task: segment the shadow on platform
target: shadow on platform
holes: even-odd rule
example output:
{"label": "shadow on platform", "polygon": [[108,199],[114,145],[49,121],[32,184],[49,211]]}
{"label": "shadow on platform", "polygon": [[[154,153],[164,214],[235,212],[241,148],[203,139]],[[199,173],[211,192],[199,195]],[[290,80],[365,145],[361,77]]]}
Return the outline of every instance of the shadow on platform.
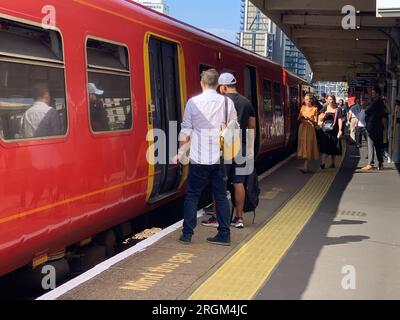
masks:
{"label": "shadow on platform", "polygon": [[352,235],[333,238],[327,236],[332,225],[354,225],[367,223],[366,221],[354,220],[343,220],[335,221],[339,215],[339,205],[342,197],[347,187],[354,175],[358,173],[360,158],[361,160],[360,151],[356,148],[351,146],[347,146],[347,153],[341,170],[338,174],[333,185],[316,213],[304,229],[298,240],[283,259],[268,281],[266,285],[256,298],[258,300],[300,300],[307,288],[317,260],[323,247],[329,245],[339,245],[360,242],[370,239],[369,237],[362,235]]}

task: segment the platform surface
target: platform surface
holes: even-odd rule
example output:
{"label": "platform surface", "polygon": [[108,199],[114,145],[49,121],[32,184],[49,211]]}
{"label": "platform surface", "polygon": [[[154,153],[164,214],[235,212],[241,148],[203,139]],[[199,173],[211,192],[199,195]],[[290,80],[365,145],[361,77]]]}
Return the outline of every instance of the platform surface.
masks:
{"label": "platform surface", "polygon": [[313,173],[306,175],[299,172],[300,161],[293,159],[263,180],[260,205],[257,211],[256,223],[252,225],[252,213],[245,216],[246,228],[242,230],[232,229],[232,247],[214,246],[206,242],[206,238],[215,235],[216,229],[200,226],[201,218],[191,245],[186,246],[178,242],[180,230],[172,233],[150,247],[118,263],[99,275],[62,295],[59,299],[86,300],[120,299],[125,300],[171,300],[178,299],[209,300],[340,299],[400,299],[400,198],[398,190],[400,183],[399,173],[395,166],[388,166],[385,172],[362,173],[360,169],[365,163],[365,151],[348,146],[347,156],[337,160],[338,169],[319,170],[319,163],[313,163]]}

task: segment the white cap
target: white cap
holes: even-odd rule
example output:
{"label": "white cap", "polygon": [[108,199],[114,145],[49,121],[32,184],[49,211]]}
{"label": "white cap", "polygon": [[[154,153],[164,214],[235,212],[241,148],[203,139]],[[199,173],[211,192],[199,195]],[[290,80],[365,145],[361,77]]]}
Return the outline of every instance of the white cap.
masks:
{"label": "white cap", "polygon": [[103,95],[104,91],[103,90],[99,90],[94,83],[89,83],[88,86],[89,94]]}
{"label": "white cap", "polygon": [[236,78],[230,73],[224,73],[220,75],[218,82],[219,85],[227,85],[225,86],[236,85],[237,83]]}

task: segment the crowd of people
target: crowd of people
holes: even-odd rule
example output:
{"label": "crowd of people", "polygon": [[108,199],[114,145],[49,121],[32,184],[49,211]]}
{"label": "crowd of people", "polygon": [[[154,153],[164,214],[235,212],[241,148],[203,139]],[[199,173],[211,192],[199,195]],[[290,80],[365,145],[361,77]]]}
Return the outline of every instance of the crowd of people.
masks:
{"label": "crowd of people", "polygon": [[[214,202],[213,211],[217,211],[207,220],[202,222],[203,225],[218,228],[218,232],[215,237],[207,239],[210,243],[220,245],[230,245],[230,225],[243,229],[243,209],[245,198],[245,186],[246,176],[239,175],[237,169],[241,167],[233,162],[233,166],[229,167],[221,163],[221,148],[219,139],[222,125],[234,121],[238,122],[244,134],[249,129],[256,129],[256,116],[250,101],[238,93],[236,80],[234,75],[227,73],[220,75],[213,68],[202,73],[201,80],[202,94],[189,100],[186,107],[181,130],[179,153],[174,159],[175,162],[187,163],[183,158],[190,152],[189,160],[190,165],[187,194],[184,205],[184,222],[182,235],[179,240],[185,244],[190,244],[197,224],[197,207],[202,191],[211,184]],[[361,170],[374,171],[376,153],[379,170],[384,170],[384,152],[383,154],[385,104],[382,98],[380,87],[375,87],[372,92],[369,106],[363,96],[347,103],[342,99],[338,101],[334,95],[324,96],[320,99],[311,94],[305,95],[299,114],[298,158],[305,161],[300,171],[305,174],[310,172],[309,161],[320,161],[321,170],[336,167],[336,158],[342,155],[342,137],[349,133],[349,141],[361,149],[363,136],[368,143],[368,165]],[[249,142],[243,135],[242,142],[247,157],[254,157],[254,135]],[[235,217],[231,222],[227,194],[227,187],[230,183],[232,186]],[[213,137],[202,138],[203,131],[215,133]]]}
{"label": "crowd of people", "polygon": [[327,157],[331,157],[330,168],[335,168],[336,164],[336,157],[342,155],[342,136],[349,134],[350,143],[356,145],[357,149],[362,147],[363,138],[368,142],[368,165],[362,168],[363,171],[369,172],[375,170],[375,154],[378,161],[378,170],[384,170],[384,139],[386,107],[380,87],[375,87],[371,93],[371,102],[369,105],[364,97],[355,98],[351,104],[347,103],[342,99],[337,103],[336,97],[332,95],[327,96],[323,95],[321,99],[317,99],[313,94],[307,94],[304,98],[298,119],[300,123],[299,131],[298,152],[298,158],[304,161],[304,165],[299,171],[306,173],[310,172],[309,165],[309,161],[321,161],[320,165],[322,170],[327,169]]}

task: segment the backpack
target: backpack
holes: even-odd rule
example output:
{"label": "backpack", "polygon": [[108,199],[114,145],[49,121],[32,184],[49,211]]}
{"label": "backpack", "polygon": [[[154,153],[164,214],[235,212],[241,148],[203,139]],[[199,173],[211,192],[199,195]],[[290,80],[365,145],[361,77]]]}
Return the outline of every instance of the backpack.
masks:
{"label": "backpack", "polygon": [[259,204],[259,196],[261,191],[260,190],[258,178],[256,171],[254,169],[253,173],[248,176],[247,176],[245,184],[245,192],[246,194],[245,199],[244,212],[254,212],[257,208]]}
{"label": "backpack", "polygon": [[[253,225],[256,217],[256,210],[259,204],[259,198],[261,191],[259,185],[258,177],[255,169],[253,173],[247,176],[244,184],[245,190],[245,196],[244,211],[245,213],[250,212],[254,212]],[[234,191],[232,187],[231,191],[233,207],[232,210],[231,222],[232,221],[234,213],[235,202]]]}

